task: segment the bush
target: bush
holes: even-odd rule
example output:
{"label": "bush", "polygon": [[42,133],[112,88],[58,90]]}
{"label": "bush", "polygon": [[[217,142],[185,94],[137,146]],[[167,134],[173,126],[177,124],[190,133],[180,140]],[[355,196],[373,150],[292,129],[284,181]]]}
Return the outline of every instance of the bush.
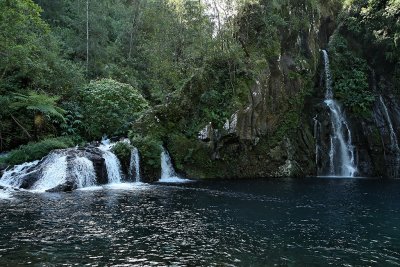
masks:
{"label": "bush", "polygon": [[335,94],[341,100],[345,106],[349,108],[356,114],[365,116],[369,115],[373,103],[375,98],[369,87],[368,78],[368,67],[367,62],[365,59],[353,52],[349,46],[348,42],[342,35],[338,34],[333,37],[330,48],[332,63],[332,70]]}
{"label": "bush", "polygon": [[35,160],[39,160],[45,156],[50,152],[55,149],[63,149],[67,148],[72,147],[76,144],[76,140],[72,138],[62,137],[52,138],[48,139],[35,143],[28,143],[27,145],[23,145],[16,149],[12,151],[5,157],[0,159],[0,163],[5,163],[11,165],[15,165],[20,164],[26,162],[30,162]]}
{"label": "bush", "polygon": [[161,163],[160,159],[162,142],[156,139],[149,136],[144,137],[136,135],[135,135],[131,137],[131,138],[133,146],[137,147],[140,152],[143,159],[143,163],[147,165],[156,169],[159,169]]}
{"label": "bush", "polygon": [[123,142],[119,142],[114,145],[111,150],[117,157],[120,161],[122,165],[124,172],[127,172],[129,169],[131,155],[132,147],[129,143],[125,142],[121,141]]}
{"label": "bush", "polygon": [[147,108],[148,104],[138,90],[127,84],[120,83],[111,79],[100,79],[102,80],[93,81],[82,90],[81,96],[83,111],[83,121],[86,128],[86,136],[91,139],[98,139],[105,135],[109,136],[126,134],[130,124],[134,119],[137,114]]}

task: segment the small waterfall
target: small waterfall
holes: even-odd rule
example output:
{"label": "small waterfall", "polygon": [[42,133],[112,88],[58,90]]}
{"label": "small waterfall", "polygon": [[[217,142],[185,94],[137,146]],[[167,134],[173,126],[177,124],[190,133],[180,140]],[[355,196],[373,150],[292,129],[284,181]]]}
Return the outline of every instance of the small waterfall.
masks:
{"label": "small waterfall", "polygon": [[33,185],[32,189],[39,191],[45,191],[56,187],[61,184],[66,182],[67,174],[67,156],[62,154],[52,153],[45,161],[44,165],[45,167],[42,172],[40,179]]}
{"label": "small waterfall", "polygon": [[40,161],[36,161],[32,162],[29,162],[14,166],[12,169],[6,171],[3,175],[0,180],[0,184],[6,187],[10,187],[19,188],[22,184],[26,176],[32,173],[31,168],[36,166],[39,162]]}
{"label": "small waterfall", "polygon": [[140,160],[138,148],[134,147],[131,152],[130,164],[129,173],[132,176],[130,177],[134,177],[135,182],[141,182],[140,171]]}
{"label": "small waterfall", "polygon": [[174,168],[169,154],[167,150],[163,147],[162,146],[161,159],[161,177],[160,182],[171,183],[178,183],[187,182],[191,180],[189,180],[180,178],[176,173],[175,169]]}
{"label": "small waterfall", "polygon": [[71,171],[71,175],[75,177],[78,188],[92,187],[96,185],[96,175],[93,163],[92,161],[84,157],[76,157],[73,162],[73,166]]}
{"label": "small waterfall", "polygon": [[347,122],[339,104],[333,98],[333,91],[331,74],[330,69],[329,57],[327,51],[323,50],[324,63],[325,69],[325,84],[326,86],[325,103],[330,110],[332,130],[331,137],[331,145],[329,154],[330,160],[330,172],[328,175],[332,176],[349,177],[353,177],[357,170],[355,165],[354,148],[352,145],[351,132]]}
{"label": "small waterfall", "polygon": [[391,150],[395,157],[394,159],[393,166],[390,166],[393,170],[392,176],[396,177],[398,176],[400,161],[400,148],[399,148],[397,136],[393,126],[392,121],[390,117],[389,112],[385,103],[382,96],[380,94],[379,98],[380,104],[382,108],[385,119],[389,127],[390,132]]}
{"label": "small waterfall", "polygon": [[98,148],[103,151],[103,157],[105,161],[106,166],[108,175],[108,180],[110,184],[120,183],[122,182],[122,178],[121,165],[119,160],[115,154],[110,151],[112,145],[111,143],[110,145],[108,141],[103,141],[103,144]]}

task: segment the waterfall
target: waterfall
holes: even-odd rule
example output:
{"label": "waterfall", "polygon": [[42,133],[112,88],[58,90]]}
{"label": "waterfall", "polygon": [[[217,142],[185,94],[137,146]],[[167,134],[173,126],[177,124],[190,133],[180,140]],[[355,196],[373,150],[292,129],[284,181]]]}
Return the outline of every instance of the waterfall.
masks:
{"label": "waterfall", "polygon": [[22,184],[24,180],[25,177],[35,171],[32,171],[31,168],[36,166],[37,164],[38,166],[39,161],[35,161],[33,162],[29,162],[14,166],[11,170],[6,170],[0,180],[0,184],[6,187],[10,187],[19,188]]}
{"label": "waterfall", "polygon": [[96,185],[96,175],[93,163],[92,161],[84,157],[76,157],[73,162],[73,166],[71,172],[71,174],[76,177],[75,178],[78,188],[92,187]]}
{"label": "waterfall", "polygon": [[67,177],[67,156],[60,154],[56,153],[52,153],[46,158],[45,163],[43,163],[45,167],[42,172],[40,179],[33,185],[32,189],[36,191],[44,191],[52,189],[65,182]]}
{"label": "waterfall", "polygon": [[400,162],[400,148],[399,148],[397,136],[393,126],[392,121],[390,117],[389,112],[385,103],[382,96],[380,94],[379,99],[383,112],[383,114],[389,127],[390,132],[391,150],[394,154],[395,156],[394,160],[394,164],[392,164],[396,166],[390,166],[392,167],[394,172],[393,174],[396,178],[398,175],[399,168]]}
{"label": "waterfall", "polygon": [[326,50],[322,50],[323,54],[324,62],[325,80],[325,84],[326,90],[325,98],[326,100],[331,99],[333,99],[333,95],[332,78],[330,68],[330,63],[328,54]]}
{"label": "waterfall", "polygon": [[115,154],[110,151],[112,145],[111,143],[110,145],[108,141],[103,141],[103,144],[99,146],[99,149],[103,151],[103,157],[105,161],[107,171],[108,175],[108,180],[110,184],[120,183],[122,182],[122,178],[121,165],[119,160]]}
{"label": "waterfall", "polygon": [[191,180],[189,180],[180,178],[176,173],[174,168],[169,154],[167,150],[163,147],[162,146],[161,159],[161,177],[160,182],[171,183],[178,183],[187,182]]}
{"label": "waterfall", "polygon": [[129,173],[132,176],[130,177],[134,177],[135,182],[141,182],[140,171],[140,163],[139,152],[137,148],[135,147],[134,147],[131,152],[130,164]]}
{"label": "waterfall", "polygon": [[325,103],[330,110],[330,115],[332,128],[331,137],[331,143],[329,155],[330,159],[330,167],[329,176],[352,177],[354,176],[357,170],[355,165],[354,148],[352,144],[351,133],[350,129],[343,112],[338,102],[333,99],[333,93],[332,80],[330,68],[329,57],[327,51],[323,50],[324,63],[325,69],[325,84],[326,86]]}

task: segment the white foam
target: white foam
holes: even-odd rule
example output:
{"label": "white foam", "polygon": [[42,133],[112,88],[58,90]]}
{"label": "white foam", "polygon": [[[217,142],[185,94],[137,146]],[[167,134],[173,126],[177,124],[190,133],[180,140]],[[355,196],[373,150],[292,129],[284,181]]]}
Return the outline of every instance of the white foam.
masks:
{"label": "white foam", "polygon": [[52,189],[66,182],[67,172],[67,156],[56,154],[54,153],[49,156],[44,164],[46,166],[39,180],[35,183],[33,187],[33,191],[43,192],[47,190]]}
{"label": "white foam", "polygon": [[0,190],[0,200],[5,200],[12,199],[12,194],[8,191],[4,190]]}

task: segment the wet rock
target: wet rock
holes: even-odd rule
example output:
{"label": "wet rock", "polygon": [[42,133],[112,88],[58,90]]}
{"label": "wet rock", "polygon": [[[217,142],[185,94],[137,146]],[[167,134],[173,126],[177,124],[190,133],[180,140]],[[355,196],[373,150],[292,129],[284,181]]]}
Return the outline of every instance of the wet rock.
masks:
{"label": "wet rock", "polygon": [[46,192],[56,193],[61,192],[70,192],[77,189],[77,184],[75,182],[71,181],[67,181],[67,182],[57,186],[58,187],[53,188],[49,190],[46,190]]}

